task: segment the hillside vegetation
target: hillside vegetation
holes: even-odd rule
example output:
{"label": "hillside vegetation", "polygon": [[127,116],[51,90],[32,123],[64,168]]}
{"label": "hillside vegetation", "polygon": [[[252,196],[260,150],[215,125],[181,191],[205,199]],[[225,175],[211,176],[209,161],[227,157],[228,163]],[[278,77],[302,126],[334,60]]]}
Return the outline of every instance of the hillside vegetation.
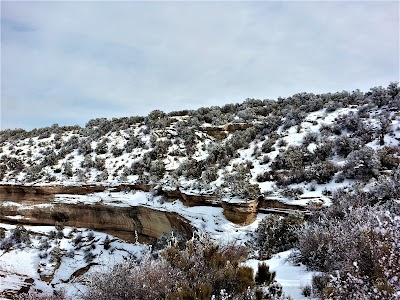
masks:
{"label": "hillside vegetation", "polygon": [[328,192],[331,187],[344,187],[356,181],[364,183],[374,183],[382,176],[387,176],[399,165],[400,121],[400,89],[397,83],[391,83],[387,88],[377,87],[364,94],[359,91],[322,94],[300,93],[291,97],[274,100],[247,99],[242,104],[230,104],[220,107],[212,107],[166,113],[156,110],[145,117],[131,117],[108,119],[102,118],[90,120],[85,127],[73,126],[61,127],[57,125],[28,131],[20,129],[0,131],[0,179],[3,183],[42,184],[69,184],[96,183],[110,185],[121,183],[148,184],[200,193],[219,193],[230,197],[235,196],[245,200],[255,198],[261,193],[279,192],[286,197],[295,197],[306,191]]}

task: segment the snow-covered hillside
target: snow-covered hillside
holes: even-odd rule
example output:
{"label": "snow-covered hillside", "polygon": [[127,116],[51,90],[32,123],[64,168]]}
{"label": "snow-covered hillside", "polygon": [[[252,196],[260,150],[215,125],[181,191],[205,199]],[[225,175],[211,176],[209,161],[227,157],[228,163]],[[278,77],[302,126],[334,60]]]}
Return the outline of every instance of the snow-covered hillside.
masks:
{"label": "snow-covered hillside", "polygon": [[[105,281],[113,279],[109,266],[136,258],[136,271],[149,274],[139,260],[146,251],[151,253],[151,266],[160,266],[161,278],[179,275],[181,282],[172,286],[181,292],[181,299],[187,299],[184,292],[195,294],[211,289],[208,299],[288,299],[280,290],[296,299],[314,298],[329,299],[395,299],[400,296],[398,285],[400,264],[399,250],[400,182],[400,86],[392,82],[387,88],[377,87],[364,94],[359,91],[322,94],[303,93],[275,100],[246,99],[243,103],[199,109],[195,111],[178,111],[167,114],[157,110],[144,117],[130,117],[107,120],[103,118],[91,120],[82,128],[78,126],[61,127],[56,125],[27,132],[21,129],[0,131],[0,185],[5,199],[0,199],[0,216],[3,222],[27,224],[51,224],[55,219],[51,216],[41,223],[40,213],[67,207],[55,226],[27,226],[0,224],[0,296],[11,297],[8,292],[31,286],[31,291],[57,293],[64,289],[68,299],[99,299],[84,293],[86,289],[99,285],[83,283],[98,270]],[[171,261],[147,245],[127,242],[101,232],[67,226],[67,221],[76,222],[71,216],[72,206],[76,209],[91,207],[92,211],[126,207],[129,213],[121,218],[126,230],[141,225],[135,206],[155,211],[161,215],[143,220],[147,227],[156,226],[159,232],[166,233],[159,224],[171,221],[159,216],[169,213],[178,215],[197,234],[206,234],[213,241],[239,252],[244,249],[235,263],[223,259],[233,253],[219,252],[223,247],[208,241],[198,249],[189,241],[175,246],[163,236],[152,244],[165,243],[160,249],[173,253]],[[88,186],[88,184],[102,187],[92,192],[50,195],[44,202],[16,198],[8,187],[15,186],[25,192],[32,186],[57,190],[58,186]],[[216,257],[221,273],[231,269],[230,295],[207,277],[189,275],[199,271],[185,267],[189,262],[201,269]],[[278,210],[281,206],[302,210],[284,217],[264,214],[266,207]],[[253,216],[244,222],[231,222],[234,213]],[[240,273],[249,285],[239,292],[234,289],[243,282],[235,277]],[[248,270],[246,266],[264,271],[264,279]],[[202,278],[198,286],[187,286],[188,278],[195,280]],[[204,263],[192,259],[199,254],[207,258]],[[272,272],[266,272],[260,261],[267,262]],[[93,214],[87,224],[94,224],[98,215]],[[87,225],[68,224],[79,228]]]}
{"label": "snow-covered hillside", "polygon": [[367,183],[389,174],[399,164],[400,122],[400,111],[399,86],[391,83],[388,88],[374,88],[366,94],[358,91],[316,95],[309,93],[300,93],[288,98],[273,100],[248,99],[241,104],[229,104],[222,107],[201,108],[196,111],[180,111],[167,114],[155,110],[146,117],[131,117],[115,119],[96,119],[89,121],[85,127],[60,127],[56,125],[27,132],[23,130],[7,130],[1,132],[0,145],[0,179],[2,184],[78,185],[84,183],[94,183],[108,186],[124,183],[148,184],[195,193],[217,193],[228,197],[235,196],[244,200],[257,198],[261,194],[277,193],[285,198],[318,197],[333,189],[344,187],[357,181]]}

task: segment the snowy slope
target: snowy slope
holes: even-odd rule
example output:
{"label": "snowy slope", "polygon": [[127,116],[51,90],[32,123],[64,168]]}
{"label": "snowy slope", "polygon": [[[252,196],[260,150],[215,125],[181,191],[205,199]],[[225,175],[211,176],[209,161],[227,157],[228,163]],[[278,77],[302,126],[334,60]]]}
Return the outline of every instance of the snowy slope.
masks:
{"label": "snowy slope", "polygon": [[[318,95],[303,93],[275,101],[248,99],[243,103],[168,114],[155,110],[146,117],[132,117],[108,120],[104,119],[93,119],[83,128],[54,126],[26,132],[22,130],[2,131],[0,137],[0,184],[45,185],[68,185],[97,184],[105,186],[124,184],[142,184],[160,187],[165,190],[179,190],[189,194],[219,194],[224,201],[237,202],[259,198],[294,205],[330,205],[330,196],[333,191],[355,185],[366,190],[372,190],[387,179],[393,181],[393,173],[400,163],[400,87],[391,84],[388,88],[374,88],[365,94],[358,91]],[[64,289],[76,298],[74,287],[81,288],[78,283],[70,284],[74,272],[94,263],[89,272],[121,260],[131,255],[139,256],[146,249],[145,245],[127,243],[110,236],[110,249],[105,249],[106,234],[83,229],[26,226],[31,232],[31,242],[0,250],[1,292],[19,286],[25,280],[34,279],[34,288],[46,291]],[[243,244],[250,240],[264,214],[259,214],[252,224],[245,226],[236,225],[228,221],[219,207],[186,207],[180,201],[166,202],[150,193],[138,192],[108,192],[85,195],[56,195],[55,203],[78,203],[126,206],[144,206],[163,211],[176,212],[188,219],[197,230],[205,232],[218,241],[236,241]],[[294,266],[286,260],[291,251],[275,254],[267,263],[277,272],[277,280],[282,284],[284,291],[295,299],[302,299],[301,288],[310,283],[312,275],[302,266]],[[0,228],[5,228],[5,241],[15,226],[2,224]],[[256,269],[259,261],[251,260],[246,263]],[[3,205],[20,205],[9,201]]]}
{"label": "snowy slope", "polygon": [[[2,131],[0,142],[0,184],[74,185],[93,183],[109,186],[123,183],[159,185],[166,189],[176,189],[193,193],[220,193],[224,195],[241,197],[245,200],[263,194],[277,193],[286,200],[314,198],[324,203],[323,192],[349,186],[360,179],[358,175],[347,172],[349,168],[369,168],[363,182],[376,179],[381,175],[389,174],[399,164],[400,119],[399,86],[391,84],[387,89],[375,88],[365,94],[358,91],[319,95],[304,93],[276,101],[248,99],[243,104],[230,104],[223,107],[202,108],[196,111],[177,112],[168,115],[155,110],[146,117],[135,117],[115,119],[93,119],[84,128],[54,126],[26,132],[22,130]],[[359,152],[364,149],[371,152],[367,159],[376,158],[377,164],[366,167]]]}

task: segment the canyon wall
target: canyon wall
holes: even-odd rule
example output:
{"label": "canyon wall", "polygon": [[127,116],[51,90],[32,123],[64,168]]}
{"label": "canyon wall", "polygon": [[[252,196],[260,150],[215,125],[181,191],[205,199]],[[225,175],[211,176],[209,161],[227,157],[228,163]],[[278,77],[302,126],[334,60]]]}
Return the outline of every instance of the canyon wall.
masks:
{"label": "canyon wall", "polygon": [[[185,236],[190,237],[193,230],[188,221],[177,213],[165,212],[143,207],[124,207],[99,204],[65,204],[52,202],[55,194],[88,194],[107,190],[111,192],[138,190],[148,192],[155,188],[150,185],[136,185],[122,184],[115,186],[108,187],[100,185],[48,186],[0,185],[0,202],[8,201],[20,203],[22,207],[1,205],[0,221],[10,223],[17,223],[43,225],[53,225],[61,223],[67,226],[90,228],[94,230],[106,232],[112,234],[128,241],[134,241],[136,231],[142,241],[158,237],[173,230],[181,232]],[[292,210],[304,210],[304,207],[284,204],[280,201],[260,199],[250,201],[238,202],[221,201],[215,194],[203,195],[186,194],[178,190],[167,190],[157,189],[157,194],[162,196],[168,201],[180,200],[185,206],[209,206],[222,207],[224,215],[229,221],[239,225],[249,225],[256,219],[258,210],[267,214],[270,207],[273,214],[275,208],[281,209],[285,215]]]}
{"label": "canyon wall", "polygon": [[155,210],[140,206],[134,207],[123,207],[98,204],[91,205],[85,204],[58,204],[53,204],[29,206],[19,206],[17,207],[12,205],[2,206],[0,217],[0,222],[15,223],[22,223],[28,225],[49,225],[62,224],[66,226],[89,228],[97,231],[106,232],[128,241],[135,242],[135,233],[136,231],[141,241],[146,241],[150,239],[157,238],[164,234],[173,231],[178,231],[189,239],[192,235],[193,229],[185,218],[175,213]]}

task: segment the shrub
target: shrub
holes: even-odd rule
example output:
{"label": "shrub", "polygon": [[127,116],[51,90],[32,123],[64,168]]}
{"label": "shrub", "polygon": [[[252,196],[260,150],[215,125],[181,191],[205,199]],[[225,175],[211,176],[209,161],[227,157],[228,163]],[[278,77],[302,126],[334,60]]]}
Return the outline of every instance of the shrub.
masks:
{"label": "shrub", "polygon": [[393,99],[386,89],[379,86],[380,87],[375,87],[370,89],[369,96],[373,103],[379,107],[389,104]]}
{"label": "shrub", "polygon": [[226,193],[227,196],[238,197],[241,199],[246,200],[253,200],[257,199],[260,195],[260,189],[258,185],[256,184],[252,184],[247,181],[243,181],[239,180],[240,181],[229,182],[228,189]]}
{"label": "shrub", "polygon": [[176,289],[176,281],[181,280],[181,276],[167,264],[161,260],[153,261],[149,255],[146,255],[141,261],[137,262],[133,260],[129,260],[122,264],[118,264],[112,267],[107,272],[97,272],[86,278],[87,289],[82,298],[87,300],[128,299],[166,299],[167,295]]}
{"label": "shrub", "polygon": [[309,144],[317,142],[319,136],[317,132],[309,131],[304,135],[302,142],[302,143],[304,146],[308,146]]}
{"label": "shrub", "polygon": [[123,172],[126,176],[133,175],[143,175],[145,167],[143,162],[140,158],[140,160],[133,162],[130,168],[126,167],[125,167]]}
{"label": "shrub", "polygon": [[67,161],[63,163],[63,174],[67,176],[68,177],[72,177],[73,175],[73,171],[72,164],[68,161]]}
{"label": "shrub", "polygon": [[343,168],[343,173],[347,178],[352,179],[357,179],[366,181],[373,177],[377,177],[379,174],[380,162],[375,152],[372,148],[368,147],[364,147],[359,150],[356,150],[350,153],[347,159],[346,163]]}
{"label": "shrub", "polygon": [[202,162],[190,158],[183,161],[177,169],[175,170],[175,174],[178,176],[183,176],[189,179],[195,179],[200,178],[204,167]]}
{"label": "shrub", "polygon": [[107,271],[86,276],[84,283],[88,286],[82,299],[97,300],[106,299],[210,299],[213,295],[217,297],[222,292],[238,298],[246,294],[248,287],[252,287],[254,283],[252,268],[242,266],[238,263],[246,259],[247,253],[242,253],[242,247],[232,246],[228,249],[213,242],[207,236],[198,236],[186,243],[182,249],[176,244],[172,244],[160,253],[162,258],[154,259],[150,253],[146,254],[140,261],[129,260],[121,264],[116,265]]}
{"label": "shrub", "polygon": [[287,145],[287,141],[282,138],[283,139],[278,140],[277,145],[279,147],[285,147]]}
{"label": "shrub", "polygon": [[151,161],[149,172],[151,176],[157,180],[163,178],[163,177],[165,173],[165,163],[161,160]]}
{"label": "shrub", "polygon": [[310,287],[312,295],[321,298],[324,296],[324,289],[326,288],[329,281],[330,276],[326,274],[317,274],[312,276],[312,286]]}
{"label": "shrub", "polygon": [[169,140],[158,140],[157,142],[156,140],[153,151],[156,153],[157,157],[163,157],[167,154],[168,150],[171,145],[171,141]]}
{"label": "shrub", "polygon": [[30,232],[22,225],[18,224],[12,231],[11,229],[12,237],[16,243],[29,243],[30,241]]}
{"label": "shrub", "polygon": [[330,162],[322,161],[323,162],[319,162],[315,163],[308,168],[305,173],[305,176],[308,181],[316,180],[318,184],[322,184],[330,182],[332,178],[336,173],[338,171],[338,167],[334,164]]}
{"label": "shrub", "polygon": [[258,270],[255,277],[255,282],[259,285],[267,284],[268,285],[272,284],[275,280],[276,274],[276,272],[270,272],[269,267],[265,262],[258,264]]}
{"label": "shrub", "polygon": [[50,262],[58,262],[61,258],[62,256],[62,252],[60,248],[58,247],[54,247],[50,252]]}
{"label": "shrub", "polygon": [[58,230],[56,236],[57,239],[62,239],[64,236],[64,234],[62,230]]}
{"label": "shrub", "polygon": [[306,163],[310,154],[307,148],[303,147],[293,146],[289,146],[286,151],[278,155],[272,163],[270,168],[275,171],[281,169],[293,171],[303,171]]}
{"label": "shrub", "polygon": [[272,139],[268,139],[266,140],[265,140],[261,146],[261,148],[262,152],[267,153],[271,152],[275,150],[273,147],[274,143],[275,145],[276,140]]}
{"label": "shrub", "polygon": [[239,262],[243,261],[247,258],[247,253],[243,251],[242,247],[230,245],[230,250],[213,242],[206,236],[201,235],[197,238],[191,240],[186,243],[186,246],[181,252],[177,246],[173,246],[166,249],[161,255],[170,265],[185,273],[188,282],[187,287],[194,290],[200,284],[210,284],[214,295],[224,290],[230,294],[240,294],[246,291],[247,287],[253,285],[253,274],[252,270],[246,267],[239,266]]}
{"label": "shrub", "polygon": [[24,164],[22,160],[18,158],[14,157],[10,157],[6,155],[3,155],[0,160],[0,163],[5,166],[5,170],[7,170],[19,172],[23,170],[24,168]]}
{"label": "shrub", "polygon": [[99,155],[100,154],[104,154],[108,152],[108,146],[107,144],[108,140],[109,139],[105,138],[103,139],[99,142],[97,144],[95,152]]}
{"label": "shrub", "polygon": [[79,143],[80,145],[79,139],[77,135],[72,135],[69,139],[65,144],[63,148],[65,148],[64,151],[66,151],[68,153],[74,150],[79,148]]}
{"label": "shrub", "polygon": [[75,254],[75,252],[73,248],[72,248],[68,250],[65,254],[66,257],[70,258],[74,258]]}
{"label": "shrub", "polygon": [[317,146],[314,150],[314,156],[315,158],[320,160],[323,161],[329,158],[333,155],[333,148],[334,144],[329,140],[324,140],[324,141],[317,145]]}
{"label": "shrub", "polygon": [[105,168],[105,160],[106,162],[105,158],[102,158],[98,156],[95,159],[94,164],[95,168],[100,171],[103,171]]}
{"label": "shrub", "polygon": [[171,124],[172,121],[169,116],[168,116],[163,112],[159,110],[154,110],[144,119],[145,123],[150,130],[153,129],[163,129],[167,127]]}
{"label": "shrub", "polygon": [[400,161],[400,157],[399,152],[400,154],[400,148],[398,147],[392,147],[386,146],[379,150],[377,154],[380,161],[382,167],[390,170],[394,169],[399,165]]}
{"label": "shrub", "polygon": [[302,288],[302,295],[307,298],[309,298],[312,294],[312,290],[311,286],[308,285]]}
{"label": "shrub", "polygon": [[86,155],[92,152],[93,151],[91,146],[91,142],[88,140],[84,140],[86,141],[82,141],[79,143],[78,152],[80,154]]}
{"label": "shrub", "polygon": [[300,195],[302,195],[304,193],[303,188],[299,187],[289,188],[291,187],[285,187],[281,192],[282,196],[289,198],[296,199],[298,199]]}
{"label": "shrub", "polygon": [[80,233],[78,233],[72,240],[72,242],[76,248],[81,242],[82,242],[83,238],[82,234]]}
{"label": "shrub", "polygon": [[110,247],[111,241],[108,235],[107,235],[104,240],[103,245],[104,249],[107,250],[111,247],[111,245]]}
{"label": "shrub", "polygon": [[347,155],[354,150],[355,150],[359,149],[359,147],[355,140],[350,139],[347,135],[343,135],[339,137],[337,137],[334,141],[334,146],[336,153],[337,154],[343,157],[347,157]]}
{"label": "shrub", "polygon": [[55,165],[58,160],[57,154],[55,152],[51,151],[48,152],[50,153],[45,154],[44,158],[40,165],[43,167],[50,166],[51,166]]}
{"label": "shrub", "polygon": [[340,102],[336,101],[330,101],[323,106],[326,108],[326,112],[329,113],[330,113],[338,109],[339,108],[340,108],[344,105]]}
{"label": "shrub", "polygon": [[248,181],[250,176],[241,174],[239,171],[235,173],[227,174],[224,175],[224,181],[223,186],[226,190],[221,191],[221,194],[229,197],[236,197],[240,198],[244,200],[252,200],[257,199],[260,195],[260,187],[256,184],[252,184]]}
{"label": "shrub", "polygon": [[328,215],[322,216],[302,229],[297,246],[298,251],[296,256],[297,260],[305,264],[310,268],[330,274],[330,278],[320,283],[319,291],[324,299],[393,299],[400,291],[400,287],[397,282],[398,271],[400,267],[399,245],[400,233],[399,217],[384,211],[379,207],[360,207],[346,211],[341,219],[333,218]]}
{"label": "shrub", "polygon": [[96,177],[96,181],[98,181],[99,182],[108,180],[109,175],[107,171],[108,170],[105,170],[99,173],[98,174]]}
{"label": "shrub", "polygon": [[117,147],[118,146],[113,146],[111,149],[111,153],[112,153],[114,157],[118,157],[122,155],[124,150],[124,149]]}
{"label": "shrub", "polygon": [[263,155],[260,161],[260,165],[268,164],[270,161],[270,157],[267,155]]}
{"label": "shrub", "polygon": [[356,132],[359,128],[363,127],[363,125],[362,121],[359,116],[353,112],[347,113],[349,114],[339,116],[336,120],[337,125],[343,130],[346,130],[350,132]]}
{"label": "shrub", "polygon": [[283,123],[283,129],[285,130],[293,126],[301,124],[305,116],[305,113],[297,109],[295,110],[291,109],[287,114],[285,119]]}
{"label": "shrub", "polygon": [[129,153],[133,151],[134,149],[141,148],[145,145],[144,144],[141,139],[140,139],[136,136],[135,135],[131,135],[128,140],[124,147],[126,152]]}
{"label": "shrub", "polygon": [[47,251],[42,251],[38,253],[38,257],[41,259],[45,259],[49,256],[48,255]]}
{"label": "shrub", "polygon": [[95,255],[90,251],[85,251],[84,258],[85,262],[88,263],[92,262],[96,256],[97,255]]}
{"label": "shrub", "polygon": [[90,241],[94,239],[95,235],[93,231],[89,230],[91,231],[88,231],[87,235],[87,239]]}
{"label": "shrub", "polygon": [[209,183],[216,180],[218,177],[218,169],[214,167],[209,167],[203,171],[202,174],[202,179],[207,183]]}
{"label": "shrub", "polygon": [[273,254],[287,250],[293,247],[297,241],[297,232],[303,225],[304,219],[300,216],[295,215],[284,217],[274,216],[270,216],[263,219],[258,226],[255,233],[255,242],[254,246],[256,250],[259,250],[259,255],[260,259],[269,259]]}
{"label": "shrub", "polygon": [[50,248],[51,246],[47,237],[42,237],[40,241],[38,247],[39,250],[46,250]]}
{"label": "shrub", "polygon": [[5,237],[7,238],[3,238],[0,242],[0,250],[4,250],[6,251],[12,248],[15,244],[15,240],[11,237]]}
{"label": "shrub", "polygon": [[400,192],[399,181],[394,178],[394,176],[389,177],[385,176],[380,176],[373,187],[370,189],[370,193],[374,195],[376,199],[380,201],[381,202],[385,202],[390,201],[396,199],[400,199]]}
{"label": "shrub", "polygon": [[265,172],[257,174],[256,178],[257,182],[265,182],[270,180],[271,178],[270,173],[268,172]]}

